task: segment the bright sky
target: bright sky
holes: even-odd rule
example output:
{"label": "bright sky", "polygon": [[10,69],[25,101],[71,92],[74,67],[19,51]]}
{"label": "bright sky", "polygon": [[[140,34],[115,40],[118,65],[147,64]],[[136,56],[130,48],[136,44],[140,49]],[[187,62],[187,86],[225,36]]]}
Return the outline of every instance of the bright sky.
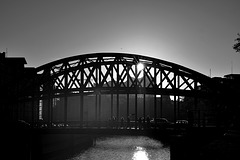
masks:
{"label": "bright sky", "polygon": [[1,0],[0,7],[0,52],[8,50],[8,57],[25,57],[29,67],[37,67],[46,63],[62,58],[86,53],[99,52],[124,52],[145,55],[169,61],[188,67],[209,76],[211,68],[212,76],[221,76],[231,73],[231,63],[233,67],[233,73],[240,73],[240,54],[236,54],[232,47],[237,36],[240,31],[240,23],[239,19],[240,15],[240,0],[184,0],[186,1],[174,0],[90,0],[14,0]]}

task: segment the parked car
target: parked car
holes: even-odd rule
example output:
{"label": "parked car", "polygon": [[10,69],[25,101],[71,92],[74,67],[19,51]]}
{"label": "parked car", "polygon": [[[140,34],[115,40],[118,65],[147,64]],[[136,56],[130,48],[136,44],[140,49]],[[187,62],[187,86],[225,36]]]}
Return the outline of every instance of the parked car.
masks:
{"label": "parked car", "polygon": [[181,128],[187,128],[189,123],[188,122],[187,120],[177,120],[176,123],[176,127]]}
{"label": "parked car", "polygon": [[18,120],[16,124],[16,127],[19,129],[26,129],[24,130],[29,129],[31,128],[31,125],[27,122],[23,120]]}
{"label": "parked car", "polygon": [[155,118],[157,119],[153,119],[149,122],[151,123],[151,127],[164,128],[166,128],[170,126],[172,124],[165,118]]}

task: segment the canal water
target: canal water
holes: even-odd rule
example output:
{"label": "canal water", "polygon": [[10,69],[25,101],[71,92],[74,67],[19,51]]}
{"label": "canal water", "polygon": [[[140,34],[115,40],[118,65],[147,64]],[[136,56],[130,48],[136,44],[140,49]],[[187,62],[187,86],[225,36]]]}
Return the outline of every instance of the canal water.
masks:
{"label": "canal water", "polygon": [[97,160],[95,159],[104,160],[170,160],[170,147],[165,145],[159,141],[148,137],[142,136],[115,136],[113,137],[108,137],[100,138],[96,139],[96,141],[95,145],[69,159],[70,160]]}

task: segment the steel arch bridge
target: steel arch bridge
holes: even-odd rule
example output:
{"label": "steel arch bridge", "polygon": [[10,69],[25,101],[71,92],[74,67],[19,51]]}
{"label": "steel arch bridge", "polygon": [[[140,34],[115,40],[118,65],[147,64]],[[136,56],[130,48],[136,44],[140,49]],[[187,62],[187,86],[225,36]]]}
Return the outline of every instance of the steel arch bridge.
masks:
{"label": "steel arch bridge", "polygon": [[[146,114],[145,111],[148,106],[146,106],[145,101],[146,95],[152,95],[154,100],[154,118],[157,118],[157,104],[156,99],[157,95],[172,95],[174,98],[174,120],[176,120],[176,114],[177,97],[182,96],[190,96],[195,98],[204,97],[208,97],[210,94],[210,78],[202,74],[190,69],[177,64],[154,58],[136,54],[116,53],[94,53],[75,56],[62,59],[46,64],[35,69],[37,73],[34,82],[34,92],[32,96],[28,96],[28,98],[32,98],[32,102],[37,108],[32,110],[33,117],[33,121],[37,121],[39,116],[44,117],[43,119],[47,124],[51,125],[53,121],[53,113],[54,103],[56,106],[56,99],[61,99],[63,122],[64,126],[66,126],[70,116],[68,112],[70,107],[69,100],[72,97],[79,97],[77,104],[78,123],[80,127],[83,124],[85,115],[84,106],[87,100],[86,96],[94,96],[95,106],[94,108],[95,120],[100,121],[103,113],[102,111],[104,107],[101,102],[104,95],[109,95],[108,99],[111,104],[111,118],[114,114],[117,120],[120,120],[120,108],[119,103],[121,95],[126,95],[127,102],[126,105],[126,115],[130,115],[129,108],[129,95],[135,96],[134,111],[135,124],[137,122],[138,114],[138,96],[142,94],[143,104],[143,117],[146,118]],[[116,108],[113,112],[113,99],[116,99]],[[42,110],[40,113],[38,109]]]}

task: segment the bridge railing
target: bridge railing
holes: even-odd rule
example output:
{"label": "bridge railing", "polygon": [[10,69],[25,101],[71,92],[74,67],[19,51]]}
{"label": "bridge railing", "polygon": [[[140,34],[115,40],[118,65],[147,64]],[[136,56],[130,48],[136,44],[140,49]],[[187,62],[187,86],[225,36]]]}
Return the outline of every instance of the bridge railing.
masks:
{"label": "bridge railing", "polygon": [[153,123],[141,122],[141,123],[133,121],[128,122],[126,121],[120,122],[122,121],[114,121],[108,120],[110,121],[83,121],[82,123],[78,121],[70,121],[66,123],[62,122],[53,122],[50,124],[46,122],[37,123],[33,124],[33,127],[36,128],[44,129],[45,128],[73,128],[92,129],[142,129],[163,129],[167,127],[173,127],[173,124],[169,124],[168,126],[158,125],[157,125]]}

